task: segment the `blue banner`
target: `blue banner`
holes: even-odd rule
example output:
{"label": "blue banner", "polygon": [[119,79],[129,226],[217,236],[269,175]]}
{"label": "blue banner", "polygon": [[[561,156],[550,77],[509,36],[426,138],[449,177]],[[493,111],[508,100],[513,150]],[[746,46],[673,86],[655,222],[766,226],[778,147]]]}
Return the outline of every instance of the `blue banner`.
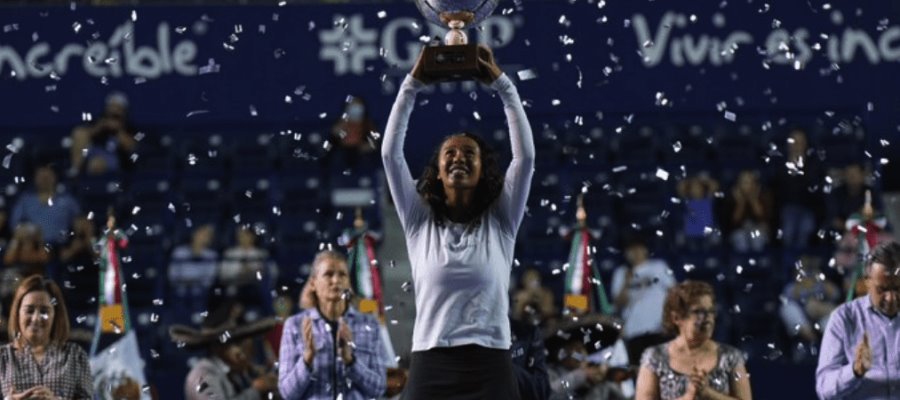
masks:
{"label": "blue banner", "polygon": [[[326,126],[337,117],[348,94],[365,97],[380,125],[384,124],[400,80],[411,67],[424,41],[443,36],[443,29],[426,22],[411,3],[256,7],[114,7],[6,8],[0,16],[0,87],[2,95],[1,130],[69,127],[100,113],[105,95],[117,90],[130,98],[133,120],[137,126],[271,126],[280,128]],[[900,52],[900,28],[896,2],[872,1],[835,4],[817,1],[776,3],[729,1],[608,2],[592,1],[502,2],[492,17],[470,32],[470,36],[491,46],[505,72],[518,78],[520,91],[532,115],[589,124],[605,113],[672,114],[694,113],[739,123],[748,115],[850,109],[883,135],[896,132],[898,99],[896,74]],[[498,100],[474,83],[442,85],[420,99],[428,103],[414,114],[413,129],[443,136],[460,125],[477,124],[479,119],[497,120],[502,115]],[[448,120],[446,127],[433,124],[436,114]]]}

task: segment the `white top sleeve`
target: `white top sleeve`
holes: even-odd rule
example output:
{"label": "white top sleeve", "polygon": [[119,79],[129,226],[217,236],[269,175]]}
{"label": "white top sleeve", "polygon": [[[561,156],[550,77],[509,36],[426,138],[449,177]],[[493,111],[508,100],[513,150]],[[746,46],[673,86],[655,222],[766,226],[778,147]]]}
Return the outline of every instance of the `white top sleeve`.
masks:
{"label": "white top sleeve", "polygon": [[498,216],[503,226],[511,235],[515,235],[522,221],[534,171],[535,157],[535,150],[532,132],[531,128],[515,86],[506,74],[503,74],[490,86],[497,91],[504,105],[504,111],[507,120],[511,147],[512,159],[505,175],[504,186],[497,204]]}
{"label": "white top sleeve", "polygon": [[404,150],[404,144],[409,118],[412,112],[417,92],[425,86],[408,74],[402,83],[388,120],[382,145],[382,155],[388,186],[402,226],[405,232],[411,232],[410,227],[423,220],[428,212],[416,189],[416,184],[412,177],[405,159]]}

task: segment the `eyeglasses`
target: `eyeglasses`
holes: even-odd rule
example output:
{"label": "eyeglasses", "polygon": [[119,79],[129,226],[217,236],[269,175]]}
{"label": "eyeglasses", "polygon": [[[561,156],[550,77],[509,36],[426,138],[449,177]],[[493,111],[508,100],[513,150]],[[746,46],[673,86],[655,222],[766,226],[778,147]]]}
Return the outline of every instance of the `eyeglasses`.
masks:
{"label": "eyeglasses", "polygon": [[702,319],[708,317],[715,318],[716,314],[716,308],[703,309],[699,308],[698,309],[694,309],[687,311],[690,315],[698,319]]}

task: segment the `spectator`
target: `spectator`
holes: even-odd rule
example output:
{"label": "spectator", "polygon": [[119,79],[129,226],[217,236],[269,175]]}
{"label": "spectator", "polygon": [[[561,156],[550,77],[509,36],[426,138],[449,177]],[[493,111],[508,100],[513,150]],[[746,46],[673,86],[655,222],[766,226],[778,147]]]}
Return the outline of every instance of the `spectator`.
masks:
{"label": "spectator", "polygon": [[245,352],[251,338],[264,333],[275,325],[275,319],[267,319],[245,324],[237,324],[235,302],[225,302],[208,315],[199,331],[180,325],[170,327],[169,332],[173,341],[184,343],[187,348],[205,348],[208,352],[207,356],[201,359],[193,366],[186,379],[184,388],[185,398],[190,400],[235,399],[255,400],[269,398],[277,390],[277,379],[274,373],[261,370],[252,364],[252,356]]}
{"label": "spectator", "polygon": [[12,237],[12,230],[9,224],[9,216],[6,203],[6,198],[0,195],[0,248],[6,248],[7,244]]}
{"label": "spectator", "polygon": [[9,304],[16,289],[23,278],[35,275],[43,275],[49,259],[48,253],[44,247],[39,226],[29,223],[22,223],[16,227],[14,236],[4,254],[3,261],[5,267],[2,271],[2,281],[0,281],[0,298],[4,304]]}
{"label": "spectator", "polygon": [[891,241],[881,244],[874,248],[871,256],[865,267],[866,277],[865,282],[868,294],[842,304],[836,308],[826,327],[821,346],[816,374],[816,391],[820,399],[888,399],[894,397],[900,380],[897,375],[896,357],[900,349],[900,327],[897,314],[900,309],[900,243]]}
{"label": "spectator", "polygon": [[385,393],[386,385],[386,368],[382,363],[380,334],[377,321],[371,315],[359,313],[349,302],[350,283],[346,257],[330,250],[318,253],[313,263],[309,284],[314,305],[289,318],[285,323],[279,358],[279,387],[282,397],[289,400],[300,399],[341,398],[348,400],[359,400],[378,397]]}
{"label": "spectator", "polygon": [[[806,268],[798,271],[798,277],[784,288],[780,315],[790,336],[798,336],[810,344],[819,342],[818,331],[826,326],[828,318],[840,301],[840,290],[834,283],[827,280],[821,272],[819,259],[811,257],[802,257],[802,265]],[[818,327],[812,325],[817,323]]]}
{"label": "spectator", "polygon": [[[880,179],[884,212],[890,225],[890,229],[894,231],[900,230],[900,164],[893,159],[890,160],[894,161],[881,165]],[[887,147],[881,147],[886,153],[883,157],[892,157],[895,150]]]}
{"label": "spectator", "polygon": [[128,119],[128,100],[123,94],[115,93],[108,96],[106,102],[106,107],[102,115],[94,124],[76,127],[72,132],[71,161],[72,174],[77,174],[83,172],[87,175],[101,175],[106,173],[129,169],[132,164],[130,157],[136,146],[135,132]]}
{"label": "spectator", "polygon": [[37,225],[42,233],[45,240],[52,245],[60,245],[66,241],[71,225],[75,218],[81,214],[79,205],[75,199],[67,194],[57,190],[57,176],[55,171],[47,165],[37,168],[34,174],[35,190],[23,193],[16,203],[11,214],[10,227],[14,230],[21,222],[30,222]]}
{"label": "spectator", "polygon": [[686,245],[696,250],[703,247],[708,241],[707,237],[716,237],[707,235],[707,229],[715,229],[718,225],[715,220],[715,194],[719,189],[719,183],[704,173],[681,181],[677,185],[678,194],[684,203],[684,212],[683,231],[686,241]]}
{"label": "spectator", "polygon": [[361,161],[375,161],[376,150],[375,143],[371,135],[377,128],[369,113],[369,109],[363,99],[359,97],[352,97],[345,103],[345,107],[340,119],[331,128],[331,141],[336,144],[334,155],[329,153],[329,157],[334,156],[339,157],[341,162],[340,168],[352,167]]}
{"label": "spectator", "polygon": [[540,400],[550,398],[550,389],[547,367],[545,363],[546,353],[540,329],[532,323],[510,319],[512,346],[510,350],[521,400]]}
{"label": "spectator", "polygon": [[553,319],[557,312],[552,292],[542,285],[540,273],[536,269],[530,268],[523,273],[521,280],[521,286],[513,297],[513,305],[512,318],[521,321],[544,326]]}
{"label": "spectator", "polygon": [[736,183],[729,194],[725,208],[727,215],[727,225],[726,232],[734,250],[738,252],[763,251],[769,242],[771,231],[769,223],[772,213],[772,199],[770,193],[760,185],[758,173],[748,170],[741,172]]}
{"label": "spectator", "polygon": [[[845,229],[847,220],[852,215],[859,212],[865,204],[866,196],[866,191],[874,192],[873,188],[866,183],[866,176],[864,168],[858,164],[853,164],[844,168],[843,173],[843,182],[832,191],[828,199],[828,213],[832,224],[832,228],[842,233]],[[882,209],[879,196],[873,196],[873,207],[878,210]]]}
{"label": "spectator", "polygon": [[809,151],[806,133],[800,129],[793,129],[787,141],[787,155],[784,166],[776,170],[776,182],[777,204],[781,205],[780,213],[781,217],[781,238],[784,245],[791,249],[803,249],[808,246],[810,238],[816,227],[818,217],[822,212],[821,183],[823,179],[823,171],[817,159],[808,155]]}
{"label": "spectator", "polygon": [[672,272],[666,262],[660,259],[650,259],[646,244],[640,239],[634,238],[624,247],[625,255],[628,265],[620,267],[614,272],[612,282],[612,296],[615,300],[615,305],[624,322],[622,333],[627,345],[629,360],[636,361],[645,348],[665,341],[662,316],[658,312],[664,304],[667,290],[675,284]]}
{"label": "spectator", "polygon": [[624,399],[629,398],[623,392],[612,374],[613,370],[621,372],[621,368],[614,369],[610,366],[616,348],[621,346],[618,341],[619,332],[614,325],[601,316],[581,316],[576,320],[564,323],[554,330],[546,341],[551,363],[548,370],[550,386],[552,390],[551,400],[574,399]]}
{"label": "spectator", "polygon": [[61,264],[60,279],[65,283],[64,287],[70,301],[69,305],[74,313],[88,309],[96,310],[95,297],[99,292],[99,271],[94,265],[97,255],[94,245],[95,241],[95,228],[92,222],[83,216],[79,216],[73,223],[73,233],[68,243],[61,248],[59,254]]}
{"label": "spectator", "polygon": [[240,298],[246,307],[265,308],[266,312],[270,309],[269,302],[269,291],[273,282],[277,279],[277,267],[272,261],[267,250],[256,245],[257,238],[253,230],[242,226],[235,233],[237,245],[225,250],[218,276],[218,281],[223,286],[225,298]]}
{"label": "spectator", "polygon": [[170,264],[168,270],[168,276],[172,294],[177,299],[182,302],[183,310],[192,313],[191,320],[196,319],[198,313],[206,310],[207,297],[216,278],[218,267],[218,254],[210,247],[213,241],[214,229],[212,225],[203,225],[194,230],[190,244],[177,247],[172,253]]}
{"label": "spectator", "polygon": [[672,341],[646,349],[641,359],[636,400],[715,399],[731,399],[748,400],[752,398],[749,378],[742,353],[735,348],[711,340],[715,327],[716,306],[712,287],[706,282],[686,281],[672,288],[667,295],[662,313],[667,331],[678,335]]}
{"label": "spectator", "polygon": [[53,281],[34,275],[22,281],[15,292],[7,332],[14,342],[0,346],[0,390],[6,399],[91,399],[93,394],[91,371],[86,352],[75,343],[68,342],[70,329],[68,312],[60,289]]}

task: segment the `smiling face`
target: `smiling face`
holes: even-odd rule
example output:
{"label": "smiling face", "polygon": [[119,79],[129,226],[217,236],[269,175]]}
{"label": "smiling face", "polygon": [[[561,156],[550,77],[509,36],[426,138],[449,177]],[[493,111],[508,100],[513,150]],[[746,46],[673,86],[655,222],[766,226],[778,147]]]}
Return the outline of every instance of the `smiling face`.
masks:
{"label": "smiling face", "polygon": [[440,149],[438,160],[439,179],[443,184],[445,191],[452,190],[467,189],[474,190],[477,186],[480,179],[482,166],[481,157],[481,150],[475,140],[462,135],[456,135],[445,140]]}
{"label": "smiling face", "polygon": [[18,321],[20,330],[23,338],[29,343],[33,345],[46,345],[49,341],[55,315],[55,310],[52,303],[50,294],[45,291],[33,291],[26,294],[22,299],[19,309]]}
{"label": "smiling face", "polygon": [[346,262],[332,257],[323,257],[315,267],[315,272],[312,279],[313,290],[319,303],[326,302],[336,302],[342,300],[342,296],[345,291],[349,289],[350,283],[348,268]]}
{"label": "smiling face", "polygon": [[715,327],[715,319],[716,311],[711,296],[704,295],[697,298],[689,307],[685,315],[681,316],[675,316],[674,321],[680,335],[684,336],[689,342],[694,342],[701,343],[711,338]]}

